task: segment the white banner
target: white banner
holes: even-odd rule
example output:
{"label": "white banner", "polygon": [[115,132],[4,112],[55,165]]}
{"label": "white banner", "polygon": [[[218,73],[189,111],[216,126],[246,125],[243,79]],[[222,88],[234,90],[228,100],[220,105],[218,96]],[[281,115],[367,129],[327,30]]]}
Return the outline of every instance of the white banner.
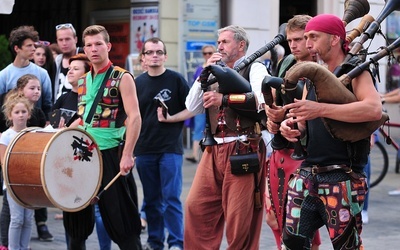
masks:
{"label": "white banner", "polygon": [[0,0],[0,14],[11,14],[13,9],[14,3],[16,1],[12,0]]}

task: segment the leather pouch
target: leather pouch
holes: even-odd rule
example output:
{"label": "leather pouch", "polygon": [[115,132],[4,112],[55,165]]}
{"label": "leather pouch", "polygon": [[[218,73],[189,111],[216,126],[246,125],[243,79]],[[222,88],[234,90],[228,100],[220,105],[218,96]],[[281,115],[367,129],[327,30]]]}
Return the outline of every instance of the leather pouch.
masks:
{"label": "leather pouch", "polygon": [[241,154],[231,155],[230,158],[231,169],[231,173],[235,175],[242,175],[252,173],[258,173],[260,169],[260,165],[258,156],[257,152],[251,152],[253,153]]}

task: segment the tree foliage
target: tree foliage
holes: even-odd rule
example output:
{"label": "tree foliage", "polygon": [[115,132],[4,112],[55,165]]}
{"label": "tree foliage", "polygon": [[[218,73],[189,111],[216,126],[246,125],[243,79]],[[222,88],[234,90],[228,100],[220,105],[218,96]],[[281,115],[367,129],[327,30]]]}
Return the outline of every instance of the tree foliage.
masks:
{"label": "tree foliage", "polygon": [[5,35],[0,35],[0,70],[1,70],[6,67],[6,66],[12,62],[12,56],[10,51],[8,47],[9,47],[8,41]]}

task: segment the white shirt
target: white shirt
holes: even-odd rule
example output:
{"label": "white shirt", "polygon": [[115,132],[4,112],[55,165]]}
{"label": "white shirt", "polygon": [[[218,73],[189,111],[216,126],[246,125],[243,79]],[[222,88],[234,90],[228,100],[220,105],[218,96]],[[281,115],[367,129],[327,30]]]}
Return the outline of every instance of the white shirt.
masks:
{"label": "white shirt", "polygon": [[[265,103],[261,89],[262,82],[265,76],[269,76],[268,72],[265,66],[261,63],[252,63],[249,75],[250,83],[253,93],[255,94],[258,106],[258,112],[262,111],[264,110],[263,105]],[[190,111],[195,114],[204,113],[205,111],[203,104],[203,98],[202,100],[203,93],[201,89],[201,84],[198,79],[196,79],[186,98],[186,108]],[[242,56],[242,58],[236,61],[234,65],[235,66],[242,62],[246,58]]]}
{"label": "white shirt", "polygon": [[[268,72],[264,64],[260,63],[252,63],[249,74],[249,79],[252,90],[256,98],[257,103],[257,107],[258,112],[264,112],[264,98],[261,89],[262,82],[265,76],[269,76]],[[195,114],[204,113],[205,109],[203,106],[203,92],[201,88],[201,84],[197,78],[187,95],[185,104],[187,109],[191,112]],[[219,144],[231,142],[239,139],[242,140],[247,140],[247,138],[242,136],[240,137],[224,137],[222,141],[221,138],[215,138]],[[262,133],[264,141],[266,145],[271,139],[270,133]],[[242,56],[242,58],[236,61],[234,65],[235,66],[242,62],[246,58]]]}

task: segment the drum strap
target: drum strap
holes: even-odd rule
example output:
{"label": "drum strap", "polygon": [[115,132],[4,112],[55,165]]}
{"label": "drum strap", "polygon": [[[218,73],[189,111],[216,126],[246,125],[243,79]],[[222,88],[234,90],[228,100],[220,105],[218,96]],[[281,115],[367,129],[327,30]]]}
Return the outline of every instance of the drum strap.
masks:
{"label": "drum strap", "polygon": [[110,75],[114,68],[112,64],[109,69],[107,71],[105,75],[102,83],[100,86],[94,101],[89,112],[85,122],[89,124],[90,124],[94,114],[95,110],[102,95],[106,84],[108,80]]}

